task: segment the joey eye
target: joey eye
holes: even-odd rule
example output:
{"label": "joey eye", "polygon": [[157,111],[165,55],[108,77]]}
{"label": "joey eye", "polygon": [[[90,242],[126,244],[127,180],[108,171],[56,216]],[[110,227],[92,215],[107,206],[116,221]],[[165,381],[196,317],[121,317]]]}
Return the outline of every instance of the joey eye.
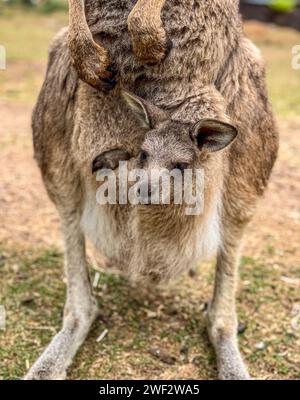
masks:
{"label": "joey eye", "polygon": [[144,151],[141,151],[139,156],[140,162],[144,162],[147,161],[148,157],[148,153]]}
{"label": "joey eye", "polygon": [[181,171],[182,172],[186,169],[187,169],[189,165],[187,164],[189,163],[181,162],[180,163],[176,163],[174,166],[174,169],[177,169]]}

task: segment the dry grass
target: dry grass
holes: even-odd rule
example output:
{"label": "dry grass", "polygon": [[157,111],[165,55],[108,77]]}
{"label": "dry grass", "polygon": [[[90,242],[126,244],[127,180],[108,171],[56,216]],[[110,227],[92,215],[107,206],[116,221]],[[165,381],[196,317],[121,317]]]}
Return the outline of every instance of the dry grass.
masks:
{"label": "dry grass", "polygon": [[284,29],[270,25],[266,30],[266,26],[253,22],[248,22],[246,26],[246,31],[250,36],[259,46],[267,62],[268,73],[267,78],[270,96],[272,102],[274,106],[274,111],[276,115],[287,117],[300,116],[300,75],[299,70],[293,70],[291,66],[292,58],[292,48],[296,45],[300,45],[300,37],[299,33],[290,29]]}
{"label": "dry grass", "polygon": [[[43,189],[38,171],[32,158],[31,140],[29,124],[31,108],[43,76],[47,43],[53,34],[66,20],[64,13],[45,16],[39,14],[14,12],[8,16],[6,10],[0,17],[1,39],[8,49],[8,70],[0,73],[1,96],[0,107],[1,178],[0,183],[0,303],[5,305],[7,312],[7,330],[0,333],[0,378],[5,379],[19,379],[59,328],[64,300],[64,287],[62,271],[62,258],[57,216]],[[268,379],[300,379],[300,330],[292,321],[297,322],[294,313],[300,302],[300,251],[299,246],[300,218],[299,205],[300,191],[299,154],[300,144],[299,93],[300,73],[290,70],[290,49],[295,44],[300,44],[300,35],[289,30],[271,28],[252,23],[247,26],[247,32],[258,44],[267,58],[270,94],[278,115],[282,135],[280,156],[268,191],[248,232],[241,264],[241,279],[238,303],[240,320],[248,326],[240,337],[241,347],[253,376]],[[199,266],[199,272],[195,278],[184,277],[174,286],[162,289],[146,288],[137,290],[122,278],[103,274],[95,290],[102,312],[70,370],[70,378],[79,379],[89,378],[104,379],[112,378],[211,379],[216,378],[215,358],[206,336],[202,304],[210,298],[213,279],[213,264],[207,263]],[[163,349],[167,357],[163,360],[156,358],[152,350],[156,348]],[[95,339],[107,328],[109,334],[98,344]],[[95,273],[91,268],[92,281]]]}

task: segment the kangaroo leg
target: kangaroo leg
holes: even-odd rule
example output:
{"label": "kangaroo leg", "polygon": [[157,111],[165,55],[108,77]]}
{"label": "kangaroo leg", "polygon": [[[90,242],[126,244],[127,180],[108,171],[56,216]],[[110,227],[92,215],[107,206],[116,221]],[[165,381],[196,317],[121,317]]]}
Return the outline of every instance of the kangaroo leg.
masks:
{"label": "kangaroo leg", "polygon": [[171,49],[172,43],[167,37],[166,33],[162,25],[161,12],[166,0],[139,0],[131,12],[128,18],[128,26],[132,39],[132,44],[135,55],[142,64],[156,64],[163,60],[167,55]]}
{"label": "kangaroo leg", "polygon": [[115,78],[116,73],[110,63],[108,52],[105,48],[97,44],[94,40],[87,24],[84,7],[84,0],[69,0],[69,48],[72,60],[80,79],[94,87],[94,88],[106,91],[112,90],[116,83]]}
{"label": "kangaroo leg", "polygon": [[98,312],[96,301],[92,295],[92,290],[90,285],[86,262],[85,251],[85,242],[83,234],[80,227],[80,216],[78,212],[74,210],[73,212],[61,213],[65,243],[65,261],[67,284],[67,298],[64,313],[62,330],[55,336],[44,352],[31,368],[25,378],[28,380],[45,380],[64,379],[66,376],[66,371],[78,349],[85,339],[93,322],[97,316]]}
{"label": "kangaroo leg", "polygon": [[238,266],[240,245],[244,227],[235,227],[233,224],[225,229],[223,243],[223,247],[219,252],[217,262],[214,292],[213,299],[208,311],[208,328],[210,339],[215,349],[217,357],[219,375],[220,379],[229,380],[246,380],[250,378],[239,351],[237,338],[238,322],[237,318],[235,300],[238,276]]}

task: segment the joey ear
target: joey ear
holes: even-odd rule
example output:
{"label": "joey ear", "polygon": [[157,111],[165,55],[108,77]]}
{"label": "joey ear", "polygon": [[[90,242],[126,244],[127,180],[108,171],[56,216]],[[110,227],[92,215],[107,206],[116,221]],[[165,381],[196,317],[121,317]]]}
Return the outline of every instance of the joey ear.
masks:
{"label": "joey ear", "polygon": [[230,124],[213,119],[203,119],[196,124],[193,128],[192,135],[194,141],[195,139],[200,150],[205,149],[211,152],[216,152],[221,150],[225,148],[234,141],[237,136],[238,132],[236,128]]}
{"label": "joey ear", "polygon": [[157,127],[161,123],[167,120],[169,117],[168,113],[157,107],[151,103],[143,99],[124,90],[122,90],[122,95],[124,99],[129,107],[134,113],[141,123],[144,128],[153,129]]}

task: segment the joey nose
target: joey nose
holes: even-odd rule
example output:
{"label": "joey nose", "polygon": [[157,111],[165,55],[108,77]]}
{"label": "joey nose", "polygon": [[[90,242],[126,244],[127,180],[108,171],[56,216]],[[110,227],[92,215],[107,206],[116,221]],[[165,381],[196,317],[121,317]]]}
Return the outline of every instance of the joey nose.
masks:
{"label": "joey nose", "polygon": [[146,182],[140,184],[137,190],[137,195],[143,204],[150,204],[151,202],[151,198],[154,193],[155,190],[152,188],[150,183]]}

